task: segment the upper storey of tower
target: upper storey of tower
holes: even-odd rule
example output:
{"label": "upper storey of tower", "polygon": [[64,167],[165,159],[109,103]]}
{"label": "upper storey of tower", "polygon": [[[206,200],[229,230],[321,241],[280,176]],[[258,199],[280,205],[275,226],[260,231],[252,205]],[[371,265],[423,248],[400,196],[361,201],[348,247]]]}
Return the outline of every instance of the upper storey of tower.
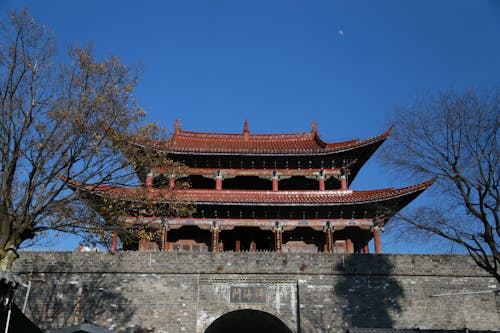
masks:
{"label": "upper storey of tower", "polygon": [[[349,184],[353,182],[360,169],[391,133],[390,129],[379,135],[371,138],[328,143],[322,140],[319,134],[317,125],[313,123],[310,132],[270,134],[251,134],[246,120],[241,133],[213,133],[189,131],[180,129],[180,122],[176,121],[173,135],[166,140],[152,141],[145,143],[133,142],[137,153],[128,155],[135,163],[137,174],[143,183],[149,173],[171,177],[171,172],[161,164],[166,160],[159,156],[166,156],[171,160],[179,162],[187,167],[184,176],[201,175],[205,177],[215,175],[217,170],[223,170],[225,175],[241,176],[254,174],[259,177],[268,177],[274,169],[282,176],[300,176],[308,178],[315,177],[311,174],[320,174],[326,176],[328,188],[337,188],[341,173],[348,177]],[[141,156],[150,156],[146,163]]]}
{"label": "upper storey of tower", "polygon": [[[351,183],[360,169],[391,133],[390,129],[379,135],[371,138],[328,143],[322,140],[318,133],[318,126],[313,122],[310,132],[269,134],[254,134],[250,132],[247,120],[241,133],[213,133],[189,131],[180,129],[180,122],[176,121],[174,133],[169,139],[145,143],[137,142],[132,143],[141,151],[139,156],[146,154],[153,157],[150,161],[154,164],[154,156],[167,155],[171,160],[180,162],[189,168],[188,174],[210,173],[214,170],[224,169],[228,175],[228,170],[240,171],[251,170],[279,170],[281,174],[285,174],[284,170],[303,170],[305,178],[309,176],[307,169],[317,172],[324,169],[328,176],[338,177],[341,169],[345,169]],[[139,159],[136,163],[139,178],[144,181],[147,173],[153,171],[162,173],[162,166],[160,161],[154,165],[145,165]]]}
{"label": "upper storey of tower", "polygon": [[188,131],[182,130],[178,121],[175,125],[175,130],[170,140],[164,143],[158,143],[156,149],[163,149],[169,153],[194,154],[232,155],[285,156],[306,156],[338,154],[343,152],[352,151],[365,147],[377,148],[386,138],[390,134],[389,130],[376,137],[363,140],[357,139],[340,142],[328,143],[322,140],[318,133],[317,125],[313,122],[311,132],[269,134],[251,134],[246,120],[242,133],[231,134],[227,133],[212,133]]}

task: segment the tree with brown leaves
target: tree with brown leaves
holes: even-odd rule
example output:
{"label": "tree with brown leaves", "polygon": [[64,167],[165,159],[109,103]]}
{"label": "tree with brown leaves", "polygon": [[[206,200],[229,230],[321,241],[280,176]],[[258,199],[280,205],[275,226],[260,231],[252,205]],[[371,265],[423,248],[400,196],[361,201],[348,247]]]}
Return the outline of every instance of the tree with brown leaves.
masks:
{"label": "tree with brown leaves", "polygon": [[434,192],[438,191],[438,195],[429,206],[417,208],[408,213],[399,215],[399,219],[418,230],[439,236],[465,249],[475,261],[478,266],[485,270],[500,282],[500,223],[498,210],[500,205],[499,186],[500,167],[499,162],[500,88],[496,88],[487,93],[482,93],[472,90],[462,93],[451,91],[442,92],[408,107],[397,109],[392,140],[388,142],[383,158],[402,171],[410,171],[412,176],[435,177]]}
{"label": "tree with brown leaves", "polygon": [[[126,185],[135,179],[135,170],[116,143],[120,141],[117,133],[126,133],[132,141],[137,134],[138,125],[145,115],[138,106],[132,94],[137,82],[137,71],[122,64],[119,58],[113,57],[100,61],[96,60],[89,48],[71,48],[64,63],[57,61],[54,38],[45,27],[36,23],[25,11],[8,14],[5,20],[0,23],[0,165],[1,169],[0,198],[0,269],[9,270],[17,256],[17,250],[23,242],[49,230],[74,233],[99,232],[105,230],[104,222],[95,212],[83,205],[61,179],[76,180],[81,183]],[[146,126],[145,134],[151,134],[151,126]]]}

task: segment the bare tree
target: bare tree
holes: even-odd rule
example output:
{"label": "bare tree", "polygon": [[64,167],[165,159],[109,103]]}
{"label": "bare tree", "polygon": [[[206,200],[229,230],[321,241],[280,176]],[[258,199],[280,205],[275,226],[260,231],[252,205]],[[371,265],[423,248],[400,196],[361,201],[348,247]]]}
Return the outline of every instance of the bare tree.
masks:
{"label": "bare tree", "polygon": [[0,198],[0,269],[9,270],[17,255],[16,249],[25,241],[40,233],[50,230],[76,233],[103,230],[102,219],[83,205],[61,179],[76,180],[82,183],[105,184],[129,184],[135,172],[116,144],[118,133],[128,133],[132,138],[145,113],[139,108],[132,94],[137,82],[137,71],[123,65],[116,56],[100,61],[96,60],[89,48],[71,48],[65,61],[57,62],[54,38],[47,29],[29,17],[27,11],[8,13],[5,21],[0,22],[0,165],[1,169]]}
{"label": "bare tree", "polygon": [[446,91],[419,101],[412,106],[396,109],[393,136],[385,148],[383,158],[403,172],[410,172],[411,176],[436,177],[436,182],[434,190],[439,196],[434,199],[430,206],[418,208],[398,216],[401,220],[418,229],[444,238],[464,248],[472,257],[478,266],[485,270],[500,282],[500,224],[498,212],[500,203],[499,190],[499,146],[500,88],[496,88],[486,93],[482,93],[472,90],[462,93]]}

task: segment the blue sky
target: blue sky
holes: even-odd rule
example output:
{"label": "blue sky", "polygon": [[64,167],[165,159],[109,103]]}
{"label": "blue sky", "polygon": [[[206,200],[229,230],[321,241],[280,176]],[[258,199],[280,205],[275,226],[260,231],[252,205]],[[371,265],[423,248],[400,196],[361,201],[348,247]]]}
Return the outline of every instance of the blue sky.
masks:
{"label": "blue sky", "polygon": [[[5,16],[5,9],[27,7],[37,21],[50,27],[57,37],[60,52],[64,52],[68,45],[85,45],[91,41],[99,58],[118,54],[126,64],[142,64],[144,70],[135,96],[147,112],[149,121],[155,121],[172,130],[175,119],[181,119],[183,129],[199,131],[242,132],[244,119],[248,119],[252,133],[298,132],[311,130],[311,121],[318,122],[320,135],[327,141],[341,141],[358,137],[365,138],[380,134],[388,128],[395,106],[409,104],[414,96],[449,88],[462,89],[472,87],[487,89],[500,83],[500,1],[425,1],[258,1],[104,1],[100,0],[72,1],[0,0],[0,15]],[[410,183],[386,171],[382,161],[373,158],[362,171],[351,188],[360,189],[406,186]],[[427,251],[425,245],[386,244],[383,251],[392,252]],[[63,249],[73,248],[75,244],[68,242],[56,246]],[[426,199],[425,195],[413,204]]]}

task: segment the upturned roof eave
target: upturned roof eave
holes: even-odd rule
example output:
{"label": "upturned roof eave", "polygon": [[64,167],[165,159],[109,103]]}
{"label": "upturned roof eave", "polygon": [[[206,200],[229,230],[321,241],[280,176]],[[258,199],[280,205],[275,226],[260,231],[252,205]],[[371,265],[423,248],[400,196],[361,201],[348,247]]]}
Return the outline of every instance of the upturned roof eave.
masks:
{"label": "upturned roof eave", "polygon": [[[290,150],[282,152],[278,152],[246,149],[237,149],[225,151],[221,149],[214,149],[209,151],[205,150],[183,149],[172,149],[168,147],[163,147],[165,143],[160,143],[147,146],[138,142],[130,142],[134,145],[146,149],[152,149],[158,153],[167,154],[190,155],[205,155],[232,156],[236,155],[241,156],[317,156],[323,156],[347,152],[368,146],[383,142],[391,133],[391,128],[381,134],[367,139],[361,140],[357,139],[348,141],[332,143],[326,143],[322,141],[318,134],[302,133],[282,134],[285,135],[311,135],[310,140],[316,143],[318,148],[317,150],[299,150]],[[197,132],[183,132],[184,133],[190,133],[236,136],[240,134],[209,133]],[[280,134],[276,134],[276,141],[284,139],[279,137]],[[175,133],[169,140],[175,140],[176,135],[180,135]],[[253,134],[254,137],[260,134]]]}
{"label": "upturned roof eave", "polygon": [[[353,196],[365,191],[339,191],[335,190],[325,191],[286,191],[288,194],[299,195],[303,198],[321,196],[334,195],[339,198],[344,198],[352,197],[353,201],[343,200],[329,200],[310,202],[306,200],[298,200],[293,202],[287,201],[267,201],[263,200],[257,201],[237,201],[215,200],[197,200],[195,194],[187,198],[182,198],[182,193],[188,194],[194,190],[184,189],[175,200],[166,198],[162,200],[158,200],[152,197],[151,202],[155,204],[168,204],[174,201],[180,202],[193,203],[200,205],[241,206],[270,206],[274,207],[285,206],[332,206],[355,205],[374,204],[388,201],[410,196],[414,194],[418,195],[430,186],[435,180],[430,180],[426,182],[398,189],[385,189],[375,191],[365,199],[357,198]],[[133,202],[142,202],[142,200],[134,200],[128,193],[117,193],[124,190],[131,191],[135,190],[134,188],[130,189],[107,187],[103,188],[99,186],[79,186],[74,182],[68,185],[74,190],[78,190],[83,191],[98,197],[105,197],[107,196],[124,201]],[[258,194],[263,195],[268,198],[278,195],[283,195],[284,192],[260,191],[225,190],[234,194],[238,193],[244,195]],[[206,190],[212,195],[216,197],[220,192],[217,190]],[[157,191],[151,195],[159,195]],[[145,188],[135,188],[142,191]],[[376,197],[377,194],[381,196]]]}

